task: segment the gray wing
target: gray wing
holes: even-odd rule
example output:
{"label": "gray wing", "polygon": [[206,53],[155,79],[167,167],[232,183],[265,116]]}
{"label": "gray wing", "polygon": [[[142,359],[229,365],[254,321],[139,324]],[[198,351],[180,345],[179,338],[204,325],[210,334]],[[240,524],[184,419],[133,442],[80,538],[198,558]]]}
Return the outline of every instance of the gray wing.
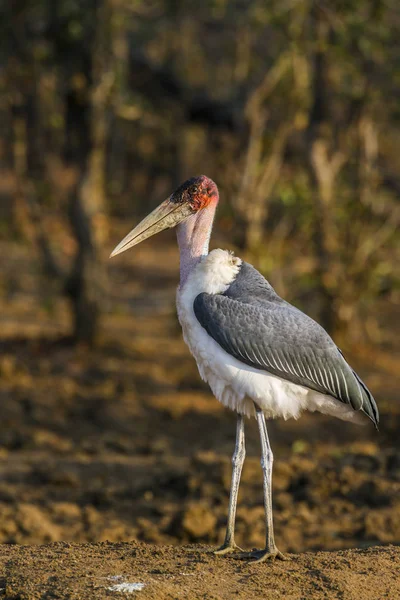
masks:
{"label": "gray wing", "polygon": [[[251,268],[250,275],[242,284],[232,284],[225,294],[213,295],[202,293],[194,299],[194,312],[198,320],[207,332],[225,351],[247,365],[264,370],[292,382],[329,395],[352,406],[353,410],[361,410],[377,425],[379,419],[378,410],[374,399],[368,389],[346,361],[340,351],[325,330],[309,317],[277,296],[273,289],[255,269]],[[255,294],[250,294],[253,286]],[[244,271],[249,271],[247,264]]]}

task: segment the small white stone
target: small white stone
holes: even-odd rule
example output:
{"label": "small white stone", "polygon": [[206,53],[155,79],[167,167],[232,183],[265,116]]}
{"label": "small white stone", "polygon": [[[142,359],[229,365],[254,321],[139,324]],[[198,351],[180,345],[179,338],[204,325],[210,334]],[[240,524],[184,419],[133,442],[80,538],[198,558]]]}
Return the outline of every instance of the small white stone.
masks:
{"label": "small white stone", "polygon": [[143,583],[133,583],[125,582],[123,583],[115,584],[107,588],[110,591],[122,592],[131,593],[138,591],[140,591],[144,588],[145,584]]}

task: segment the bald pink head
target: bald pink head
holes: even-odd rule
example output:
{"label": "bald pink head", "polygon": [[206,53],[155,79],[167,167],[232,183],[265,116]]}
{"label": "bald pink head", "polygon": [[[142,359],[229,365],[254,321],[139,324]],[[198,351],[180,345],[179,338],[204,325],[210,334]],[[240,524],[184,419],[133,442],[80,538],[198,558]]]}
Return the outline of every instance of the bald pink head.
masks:
{"label": "bald pink head", "polygon": [[194,212],[197,212],[207,207],[211,203],[217,203],[219,198],[218,189],[215,183],[211,179],[204,175],[201,175],[187,180],[174,191],[170,198],[171,202],[178,204],[189,204]]}

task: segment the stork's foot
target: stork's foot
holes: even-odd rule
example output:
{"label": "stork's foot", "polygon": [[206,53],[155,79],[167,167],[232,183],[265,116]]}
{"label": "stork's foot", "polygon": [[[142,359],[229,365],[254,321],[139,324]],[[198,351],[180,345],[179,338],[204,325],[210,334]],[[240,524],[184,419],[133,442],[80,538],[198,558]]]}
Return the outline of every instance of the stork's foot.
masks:
{"label": "stork's foot", "polygon": [[260,563],[269,560],[273,561],[277,559],[285,561],[290,560],[290,558],[286,556],[276,548],[273,551],[267,548],[262,550],[255,550],[251,552],[245,552],[237,555],[235,558],[245,560],[249,559],[256,563]]}
{"label": "stork's foot", "polygon": [[242,552],[244,551],[234,542],[230,542],[232,543],[225,543],[219,548],[214,551],[215,556],[216,555],[223,555],[227,554],[232,553],[238,550]]}

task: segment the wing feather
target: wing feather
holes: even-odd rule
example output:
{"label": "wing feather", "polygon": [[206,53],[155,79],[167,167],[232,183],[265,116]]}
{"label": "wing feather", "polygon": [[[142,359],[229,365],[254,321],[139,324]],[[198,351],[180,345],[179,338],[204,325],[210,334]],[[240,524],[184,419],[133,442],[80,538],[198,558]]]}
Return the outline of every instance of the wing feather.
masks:
{"label": "wing feather", "polygon": [[340,371],[340,373],[342,377],[344,383],[345,389],[345,395],[343,396],[346,400],[347,403],[350,403],[350,399],[349,394],[347,383],[345,378],[343,372]]}
{"label": "wing feather", "polygon": [[341,395],[341,390],[338,376],[336,370],[336,368],[333,372],[335,376],[336,385],[335,389],[337,397]]}
{"label": "wing feather", "polygon": [[332,396],[343,402],[351,405],[354,410],[361,410],[367,414],[376,425],[378,421],[378,411],[374,399],[366,386],[348,364],[343,355],[323,328],[299,310],[279,298],[275,300],[268,287],[268,298],[263,300],[261,291],[257,288],[257,302],[251,300],[252,296],[247,289],[248,297],[244,303],[238,299],[239,291],[235,289],[236,299],[225,294],[214,295],[202,293],[195,298],[193,307],[196,318],[211,337],[227,352],[242,362],[255,368],[261,369],[298,384]]}

